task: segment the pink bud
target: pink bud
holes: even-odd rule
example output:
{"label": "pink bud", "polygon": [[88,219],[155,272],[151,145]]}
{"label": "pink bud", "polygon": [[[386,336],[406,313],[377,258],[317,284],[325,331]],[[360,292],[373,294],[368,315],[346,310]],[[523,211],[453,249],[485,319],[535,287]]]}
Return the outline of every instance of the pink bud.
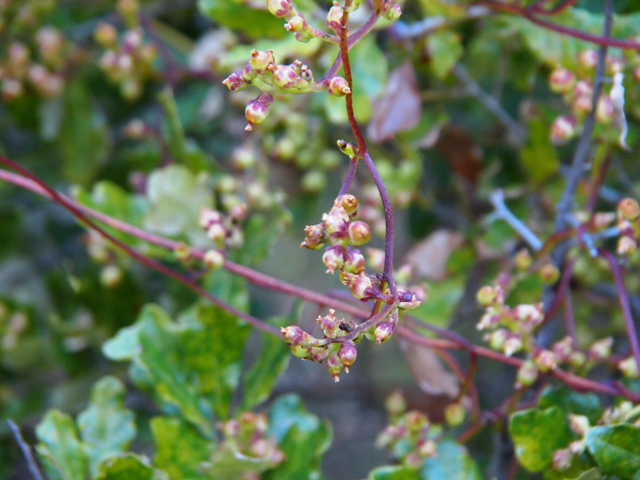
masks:
{"label": "pink bud", "polygon": [[538,372],[536,365],[530,360],[526,360],[518,370],[517,375],[517,386],[529,386],[533,384],[537,378]]}
{"label": "pink bud", "polygon": [[327,17],[327,26],[338,33],[342,29],[342,25],[341,23],[344,13],[342,8],[338,6],[337,2],[334,2],[334,6],[329,10]]}
{"label": "pink bud", "polygon": [[300,327],[296,326],[289,326],[287,327],[281,327],[281,332],[285,340],[288,345],[298,345],[303,342],[304,338],[304,331]]}
{"label": "pink bud", "polygon": [[312,250],[316,250],[320,248],[325,244],[328,239],[326,228],[324,222],[319,224],[313,225],[305,227],[305,231],[306,237],[300,246],[303,248],[307,248]]}
{"label": "pink bud", "polygon": [[560,116],[554,120],[551,126],[550,137],[552,142],[557,143],[563,143],[574,137],[576,133],[576,119],[572,116]]}
{"label": "pink bud", "polygon": [[324,317],[318,316],[317,321],[320,325],[326,338],[336,338],[340,330],[340,322],[335,316],[335,312],[332,308],[330,311],[329,309],[329,314]]}
{"label": "pink bud", "polygon": [[293,7],[291,0],[267,0],[267,4],[269,12],[276,17],[281,18],[286,18],[295,15],[296,11]]}
{"label": "pink bud", "polygon": [[610,97],[607,95],[601,95],[598,101],[596,108],[596,121],[605,124],[611,124],[615,116],[615,112]]}
{"label": "pink bud", "polygon": [[564,93],[568,92],[573,89],[576,83],[576,78],[574,73],[567,69],[560,67],[556,67],[552,72],[549,78],[549,86],[552,91],[556,93]]}
{"label": "pink bud", "polygon": [[344,270],[349,273],[355,274],[359,274],[365,270],[365,259],[360,250],[347,246],[346,251],[344,258]]}
{"label": "pink bud", "polygon": [[354,342],[350,340],[345,340],[342,344],[338,352],[338,356],[340,359],[344,367],[346,372],[349,373],[349,367],[355,362],[357,355],[357,351]]}
{"label": "pink bud", "polygon": [[573,352],[573,343],[572,338],[568,336],[557,342],[552,345],[552,350],[557,359],[558,362],[561,363],[567,360]]}
{"label": "pink bud", "polygon": [[637,243],[635,239],[629,236],[624,235],[619,238],[617,246],[616,251],[618,255],[624,255],[628,256],[633,254],[637,249]]}
{"label": "pink bud", "polygon": [[223,266],[225,261],[224,255],[220,252],[216,250],[208,250],[205,254],[204,258],[204,262],[207,267],[213,270],[217,270]]}
{"label": "pink bud", "polygon": [[334,353],[330,354],[326,360],[325,364],[330,373],[333,377],[335,382],[339,382],[339,376],[343,368],[343,364],[335,351]]}
{"label": "pink bud", "polygon": [[291,32],[299,32],[303,30],[308,25],[303,17],[299,15],[295,15],[284,25],[287,30]]}
{"label": "pink bud", "polygon": [[343,266],[344,262],[344,256],[346,252],[343,246],[339,244],[335,244],[330,246],[326,248],[322,258],[323,262],[327,267],[327,273],[334,273],[335,270],[339,269]]}
{"label": "pink bud", "polygon": [[345,78],[339,76],[335,76],[330,79],[328,83],[328,91],[331,95],[338,96],[343,96],[346,94],[351,93],[351,90]]}
{"label": "pink bud", "polygon": [[476,298],[479,304],[486,307],[491,306],[496,300],[498,295],[496,290],[491,286],[486,285],[479,289],[476,295]]}
{"label": "pink bud", "polygon": [[263,51],[259,51],[254,49],[251,53],[251,57],[250,62],[251,68],[258,74],[262,74],[273,69],[275,64],[275,58],[274,60],[273,50]]}
{"label": "pink bud", "polygon": [[345,194],[337,198],[334,202],[334,206],[343,208],[342,209],[346,212],[349,217],[353,217],[357,214],[358,206],[358,199],[353,195],[349,194]]}
{"label": "pink bud", "polygon": [[395,324],[391,322],[380,322],[376,327],[374,333],[376,343],[379,344],[383,343],[389,339],[393,332],[395,328]]}
{"label": "pink bud", "polygon": [[580,95],[575,97],[572,103],[572,112],[577,116],[588,114],[592,109],[592,104],[591,97],[586,95]]}
{"label": "pink bud", "polygon": [[364,299],[372,293],[373,289],[373,284],[370,278],[362,272],[358,275],[355,275],[347,273],[344,274],[344,279],[343,281],[350,290],[353,296],[358,299]]}
{"label": "pink bud", "polygon": [[268,106],[272,103],[273,99],[272,95],[264,91],[263,93],[253,100],[248,103],[245,111],[245,115],[249,123],[245,129],[246,130],[251,131],[254,125],[264,121],[268,114]]}
{"label": "pink bud", "polygon": [[567,470],[570,466],[573,458],[573,454],[569,448],[567,448],[558,450],[554,453],[552,461],[552,465],[555,470]]}
{"label": "pink bud", "polygon": [[547,350],[543,350],[536,355],[535,362],[540,371],[545,372],[555,369],[557,366],[557,359],[555,355],[552,351]]}
{"label": "pink bud", "polygon": [[323,215],[323,220],[326,228],[326,232],[333,238],[338,239],[346,237],[348,233],[349,217],[343,208],[334,206],[328,214]]}
{"label": "pink bud", "polygon": [[200,214],[199,220],[200,226],[204,229],[208,229],[212,225],[216,223],[223,223],[223,218],[221,213],[213,209],[206,207],[202,207]]}
{"label": "pink bud", "polygon": [[632,221],[637,220],[640,216],[640,206],[636,200],[632,198],[625,198],[619,202],[617,209],[617,213],[626,220]]}
{"label": "pink bud", "polygon": [[574,92],[576,96],[586,96],[591,97],[592,93],[592,87],[590,82],[586,80],[581,80],[576,83],[575,87]]}
{"label": "pink bud", "polygon": [[277,65],[273,71],[273,81],[276,86],[283,88],[288,88],[292,86],[294,82],[298,75],[294,67],[290,65]]}
{"label": "pink bud", "polygon": [[598,59],[598,52],[592,49],[588,49],[583,51],[578,54],[578,60],[583,67],[589,69],[593,69],[597,65]]}
{"label": "pink bud", "polygon": [[590,346],[588,350],[590,354],[594,357],[599,360],[604,360],[608,359],[611,355],[611,351],[613,343],[613,339],[610,337],[605,338],[595,342]]}
{"label": "pink bud", "polygon": [[234,91],[239,91],[244,89],[248,84],[248,80],[245,80],[243,74],[243,70],[238,70],[225,79],[222,83],[230,90],[236,92]]}
{"label": "pink bud", "polygon": [[351,244],[355,246],[360,246],[365,244],[369,242],[371,238],[371,231],[367,223],[360,221],[355,221],[350,223],[348,229],[348,233],[349,239]]}
{"label": "pink bud", "polygon": [[401,8],[398,4],[394,4],[390,9],[385,12],[384,16],[387,20],[394,21],[399,19],[402,14]]}

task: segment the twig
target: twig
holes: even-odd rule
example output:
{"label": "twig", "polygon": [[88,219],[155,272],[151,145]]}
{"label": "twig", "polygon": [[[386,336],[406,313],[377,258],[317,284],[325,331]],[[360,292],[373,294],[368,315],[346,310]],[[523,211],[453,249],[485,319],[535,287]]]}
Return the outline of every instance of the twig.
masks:
{"label": "twig", "polygon": [[17,171],[37,184],[49,194],[50,198],[64,207],[78,220],[97,232],[103,237],[140,262],[144,265],[179,281],[214,304],[259,329],[280,336],[279,330],[275,327],[259,320],[211,294],[187,277],[175,271],[155,260],[141,253],[114,237],[94,222],[71,202],[67,200],[44,182],[19,165],[5,157],[0,156],[1,163]]}
{"label": "twig", "polygon": [[457,63],[453,68],[453,72],[456,77],[475,98],[500,121],[507,131],[509,140],[516,145],[521,145],[525,141],[527,134],[526,130],[508,114],[496,99],[484,91],[468,73],[461,63]]}
{"label": "twig", "polygon": [[356,156],[350,158],[350,162],[348,170],[338,194],[338,198],[339,197],[348,193],[350,189],[353,182],[357,167],[359,158]]}
{"label": "twig", "polygon": [[611,268],[616,286],[618,298],[623,315],[631,349],[638,367],[640,368],[640,346],[631,311],[629,299],[625,286],[621,270],[614,255],[610,252],[601,248],[599,252],[608,262]]}
{"label": "twig", "polygon": [[31,474],[35,480],[44,480],[44,478],[33,455],[30,445],[23,439],[19,426],[10,419],[6,419],[7,423],[12,431],[13,435],[21,450],[27,462],[28,467]]}
{"label": "twig", "polygon": [[489,15],[491,11],[488,7],[475,5],[477,6],[470,6],[466,11],[466,16],[453,19],[442,16],[433,16],[425,18],[417,22],[410,24],[404,22],[400,20],[395,22],[387,31],[391,37],[400,40],[410,40],[426,36],[436,31],[464,21]]}
{"label": "twig", "polygon": [[535,251],[540,251],[544,247],[542,243],[532,231],[509,210],[504,201],[504,192],[501,190],[496,190],[491,195],[489,199],[495,209],[492,216],[503,220],[509,224]]}
{"label": "twig", "polygon": [[586,231],[585,226],[578,221],[573,215],[569,213],[566,219],[568,223],[576,229],[576,231],[579,243],[584,243],[588,250],[591,257],[597,257],[598,253],[592,238]]}

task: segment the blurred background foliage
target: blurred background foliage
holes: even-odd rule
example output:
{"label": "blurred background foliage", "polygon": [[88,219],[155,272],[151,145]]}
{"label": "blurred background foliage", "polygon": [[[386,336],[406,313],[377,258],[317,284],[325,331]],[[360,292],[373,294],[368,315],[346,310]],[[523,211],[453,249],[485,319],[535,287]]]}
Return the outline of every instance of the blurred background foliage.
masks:
{"label": "blurred background foliage", "polygon": [[[0,417],[21,423],[28,443],[37,444],[49,478],[254,478],[246,472],[262,473],[262,478],[365,478],[371,469],[392,462],[373,445],[377,434],[387,423],[382,401],[394,388],[402,389],[410,405],[442,423],[444,409],[459,392],[459,381],[430,349],[395,340],[382,346],[361,345],[359,361],[337,386],[321,367],[294,359],[280,339],[260,335],[175,282],[140,265],[77,224],[59,205],[0,181]],[[230,93],[220,82],[248,61],[252,49],[273,49],[279,63],[299,59],[321,76],[337,56],[338,47],[317,41],[298,43],[260,1],[7,0],[0,3],[0,151],[56,188],[88,206],[152,232],[204,249],[214,245],[197,223],[203,205],[228,214],[241,202],[248,206],[250,216],[234,228],[226,246],[231,260],[320,292],[341,290],[339,279],[325,274],[319,255],[298,249],[304,225],[317,223],[336,196],[348,161],[335,146],[337,138],[351,139],[343,99],[323,93],[277,97],[266,120],[248,133],[243,109],[256,91]],[[511,265],[524,244],[504,221],[490,219],[489,193],[503,187],[511,210],[544,240],[553,232],[554,206],[560,197],[580,126],[560,142],[550,134],[558,116],[572,114],[572,105],[548,87],[549,74],[559,65],[589,79],[593,73],[578,57],[594,45],[543,29],[518,16],[473,11],[469,3],[440,0],[406,0],[400,22],[384,21],[352,49],[355,112],[395,206],[397,266],[407,262],[406,277],[428,287],[428,298],[414,316],[481,343],[475,325],[482,313],[475,304],[475,291]],[[618,148],[619,129],[601,117],[594,134],[592,164],[613,157],[596,210],[611,213],[620,199],[637,195],[640,79],[640,53],[613,48],[607,76],[620,67],[625,73],[629,152]],[[575,311],[581,345],[612,335],[617,353],[627,352],[623,322],[607,266],[583,253],[575,263]],[[196,262],[186,266],[208,291],[277,326],[296,322],[311,329],[317,308],[255,287],[223,270],[209,272]],[[509,444],[504,424],[472,438],[466,449],[447,439],[438,456],[425,464],[422,478],[506,478],[500,454]],[[481,361],[476,380],[482,410],[496,407],[512,392],[515,370],[495,362]],[[371,243],[381,248],[385,222],[376,191],[365,172],[359,172],[353,190],[363,204],[361,214],[379,237]],[[552,21],[600,35],[604,19],[600,0],[581,0]],[[29,478],[27,467],[7,424],[0,424],[0,478]],[[640,8],[634,0],[616,0],[612,37],[628,39],[640,36]],[[259,466],[229,452],[255,447],[228,421],[251,409],[267,414],[244,418],[246,430],[265,438]],[[513,304],[540,301],[545,283],[536,273],[521,280],[509,299]],[[110,228],[119,239],[164,262],[177,263],[176,255]],[[321,27],[330,1],[301,0],[295,5]],[[626,281],[637,314],[640,290],[636,256],[629,259]],[[369,5],[365,2],[350,18],[352,31],[364,22]],[[407,473],[380,470],[374,478],[414,478]],[[590,191],[581,184],[576,203],[583,205]],[[604,366],[594,376],[608,378]],[[204,471],[193,466],[207,461]]]}

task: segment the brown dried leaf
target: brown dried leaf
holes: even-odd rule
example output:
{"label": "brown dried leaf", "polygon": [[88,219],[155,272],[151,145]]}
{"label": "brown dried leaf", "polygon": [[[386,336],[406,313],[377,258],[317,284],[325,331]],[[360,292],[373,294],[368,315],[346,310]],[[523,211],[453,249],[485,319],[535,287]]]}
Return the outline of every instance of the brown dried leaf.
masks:
{"label": "brown dried leaf", "polygon": [[414,271],[419,278],[435,280],[443,280],[447,274],[446,265],[451,254],[457,249],[461,247],[464,241],[464,237],[459,233],[451,230],[442,229],[433,232],[424,240],[412,248],[408,253],[405,258],[408,263],[412,265]]}
{"label": "brown dried leaf", "polygon": [[389,77],[387,88],[382,98],[375,105],[373,117],[369,123],[368,130],[368,138],[375,143],[381,143],[392,139],[397,133],[411,129],[419,123],[422,112],[420,95],[418,90],[416,76],[412,65],[408,61],[392,71]]}

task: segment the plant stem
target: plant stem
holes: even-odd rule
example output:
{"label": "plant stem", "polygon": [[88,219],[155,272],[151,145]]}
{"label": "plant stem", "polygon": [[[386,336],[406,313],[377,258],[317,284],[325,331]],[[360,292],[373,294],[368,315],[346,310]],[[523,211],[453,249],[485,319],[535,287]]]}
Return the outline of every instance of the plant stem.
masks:
{"label": "plant stem", "polygon": [[13,435],[21,450],[27,462],[28,467],[31,474],[35,480],[44,480],[44,478],[33,455],[31,448],[27,442],[23,438],[19,426],[10,419],[6,419],[7,423],[12,431]]}

